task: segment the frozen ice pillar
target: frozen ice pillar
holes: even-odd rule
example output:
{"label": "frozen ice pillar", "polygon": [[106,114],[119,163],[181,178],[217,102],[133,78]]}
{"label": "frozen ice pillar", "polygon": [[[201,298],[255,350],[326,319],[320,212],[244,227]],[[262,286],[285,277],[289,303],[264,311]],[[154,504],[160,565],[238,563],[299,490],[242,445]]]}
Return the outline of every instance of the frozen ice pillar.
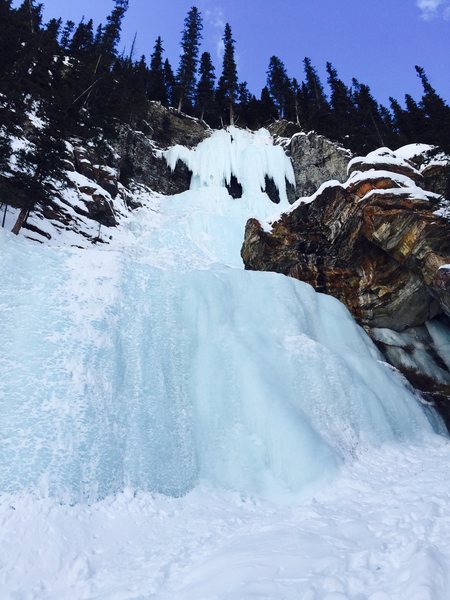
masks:
{"label": "frozen ice pillar", "polygon": [[244,196],[259,194],[266,189],[266,178],[271,179],[279,192],[281,205],[288,205],[287,188],[287,183],[295,187],[295,179],[292,164],[281,146],[274,145],[272,137],[266,129],[261,129],[255,133],[234,127],[230,127],[225,130],[214,131],[211,136],[202,142],[196,148],[191,149],[178,145],[173,147],[166,152],[166,159],[170,168],[174,170],[178,161],[182,161],[192,173],[191,190],[223,187],[230,184],[233,176],[241,184]]}

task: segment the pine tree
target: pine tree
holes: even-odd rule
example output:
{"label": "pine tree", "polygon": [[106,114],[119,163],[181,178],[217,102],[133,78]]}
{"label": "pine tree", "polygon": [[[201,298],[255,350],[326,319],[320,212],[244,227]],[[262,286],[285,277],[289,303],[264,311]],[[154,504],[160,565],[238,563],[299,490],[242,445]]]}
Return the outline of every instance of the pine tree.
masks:
{"label": "pine tree", "polygon": [[164,74],[164,79],[167,95],[168,106],[174,106],[175,101],[176,79],[171,66],[169,59],[165,59],[163,70]]}
{"label": "pine tree", "polygon": [[300,125],[300,104],[301,88],[296,78],[293,78],[290,84],[287,98],[286,113],[285,118],[296,123],[296,124]]}
{"label": "pine tree", "polygon": [[2,135],[0,131],[0,173],[4,172],[9,170],[9,160],[11,156],[12,152],[11,144],[10,140],[7,136],[6,132]]}
{"label": "pine tree", "polygon": [[437,93],[430,83],[426,74],[422,67],[416,66],[415,68],[418,75],[421,80],[424,92],[421,103],[427,122],[427,141],[438,145],[447,151],[450,151],[450,108],[445,102]]}
{"label": "pine tree", "polygon": [[354,125],[356,113],[351,91],[339,77],[336,70],[329,61],[326,66],[328,75],[328,82],[331,92],[330,101],[331,113],[331,120],[330,137],[343,142],[352,143],[351,136]]}
{"label": "pine tree", "polygon": [[237,98],[238,84],[237,68],[235,60],[235,42],[232,36],[232,31],[230,25],[226,23],[223,38],[224,48],[224,52],[222,74],[218,83],[218,97],[223,105],[228,109],[230,125],[234,125],[234,107]]}
{"label": "pine tree", "polygon": [[258,120],[261,125],[265,125],[270,122],[277,118],[277,109],[269,91],[267,87],[264,87],[261,93],[261,97],[259,102],[259,106],[258,113],[259,111]]}
{"label": "pine tree", "polygon": [[237,98],[237,103],[236,112],[238,116],[239,122],[242,127],[250,126],[253,120],[252,116],[251,111],[255,98],[250,92],[248,88],[248,84],[245,80],[244,82],[239,83],[238,87]]}
{"label": "pine tree", "polygon": [[101,48],[103,52],[110,57],[114,57],[116,52],[117,46],[119,42],[122,24],[123,19],[128,9],[129,0],[115,0],[115,6],[111,13],[107,18],[107,23],[103,30],[101,37]]}
{"label": "pine tree", "polygon": [[287,75],[285,67],[282,61],[277,56],[272,56],[269,63],[269,67],[267,73],[267,87],[274,101],[278,111],[278,115],[280,119],[284,118],[291,88],[289,79]]}
{"label": "pine tree", "polygon": [[196,107],[200,115],[200,119],[203,120],[206,113],[212,110],[214,106],[215,92],[215,70],[209,52],[204,52],[201,57],[199,70],[200,76],[197,88],[196,99]]}
{"label": "pine tree", "polygon": [[182,40],[181,44],[182,50],[177,76],[178,111],[180,113],[184,102],[188,102],[192,106],[194,98],[198,60],[203,25],[201,15],[197,7],[193,6],[188,13],[184,22],[184,29],[182,33]]}
{"label": "pine tree", "polygon": [[14,226],[12,232],[18,234],[21,228],[25,225],[30,213],[38,203],[44,204],[53,194],[49,185],[52,179],[63,185],[66,181],[64,158],[66,154],[66,146],[52,123],[48,123],[43,129],[37,131],[34,137],[32,149],[23,150],[18,153],[18,160],[19,172],[14,175],[14,184],[26,193],[27,203],[21,210]]}
{"label": "pine tree", "polygon": [[304,60],[304,65],[306,80],[302,86],[303,104],[303,113],[306,121],[307,127],[325,135],[330,135],[331,125],[331,111],[323,87],[316,69],[312,66],[311,59],[307,57]]}
{"label": "pine tree", "polygon": [[385,146],[385,141],[383,135],[383,123],[378,104],[372,95],[370,89],[367,85],[359,83],[354,77],[353,81],[354,97],[356,109],[355,118],[355,148],[360,152],[367,152],[381,146]]}
{"label": "pine tree", "polygon": [[148,94],[150,99],[153,100],[159,101],[166,106],[168,102],[168,96],[164,72],[163,54],[164,50],[161,37],[159,36],[156,40],[153,53],[151,57],[149,80],[149,87]]}
{"label": "pine tree", "polygon": [[60,41],[60,45],[62,50],[66,50],[69,48],[69,44],[75,28],[75,24],[73,20],[68,20],[65,25],[62,32]]}
{"label": "pine tree", "polygon": [[10,79],[20,51],[21,37],[18,25],[17,13],[12,10],[12,0],[0,0],[0,23],[1,27],[0,44],[0,91],[6,91],[9,87]]}

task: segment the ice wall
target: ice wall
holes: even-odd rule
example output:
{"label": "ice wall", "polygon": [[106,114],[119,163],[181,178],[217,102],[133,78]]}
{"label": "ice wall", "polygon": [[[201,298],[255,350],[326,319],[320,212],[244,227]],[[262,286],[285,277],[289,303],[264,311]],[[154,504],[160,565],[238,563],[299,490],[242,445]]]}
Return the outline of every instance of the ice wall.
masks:
{"label": "ice wall", "polygon": [[332,470],[362,446],[403,438],[412,439],[431,433],[432,428],[416,398],[379,358],[370,341],[337,300],[315,293],[309,286],[277,274],[248,272],[222,267],[192,271],[165,270],[128,257],[125,253],[95,250],[65,252],[34,246],[2,234],[0,360],[0,490],[14,492],[31,489],[72,502],[96,499],[129,487],[175,495],[183,494],[203,479],[219,486],[271,496],[299,490]]}
{"label": "ice wall", "polygon": [[265,176],[273,180],[280,194],[280,201],[282,205],[289,206],[286,191],[286,181],[295,186],[295,178],[291,162],[281,146],[274,145],[272,137],[266,129],[261,129],[256,132],[252,132],[234,127],[224,130],[213,131],[212,135],[193,149],[177,145],[166,152],[166,159],[170,168],[174,170],[178,161],[182,161],[192,173],[191,190],[195,190],[206,187],[210,189],[223,187],[230,182],[233,175],[242,186],[244,196],[258,195],[266,189]]}
{"label": "ice wall", "polygon": [[[264,133],[254,134],[234,130],[216,133],[195,151],[181,150],[196,176],[191,190],[176,197],[148,199],[147,206],[136,212],[109,247],[84,250],[38,246],[0,230],[0,492],[34,491],[70,502],[92,501],[128,488],[182,495],[203,480],[214,485],[272,497],[295,493],[330,473],[364,447],[389,441],[422,439],[440,427],[438,419],[427,414],[404,380],[384,363],[370,340],[339,301],[314,292],[310,286],[278,274],[245,272],[239,255],[246,220],[251,216],[268,217],[274,207],[259,185],[268,173],[281,187],[290,167]],[[222,184],[234,172],[244,186],[243,199],[231,200]]]}

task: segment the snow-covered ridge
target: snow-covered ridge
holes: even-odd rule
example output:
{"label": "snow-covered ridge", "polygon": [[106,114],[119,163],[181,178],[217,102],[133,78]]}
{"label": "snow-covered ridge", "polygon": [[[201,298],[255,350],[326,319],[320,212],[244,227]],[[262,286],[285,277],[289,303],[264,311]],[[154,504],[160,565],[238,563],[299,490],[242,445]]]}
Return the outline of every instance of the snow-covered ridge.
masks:
{"label": "snow-covered ridge", "polygon": [[242,186],[244,197],[266,190],[266,177],[272,179],[279,192],[282,205],[288,205],[286,182],[295,186],[295,177],[291,162],[280,145],[275,145],[272,137],[266,129],[261,129],[255,133],[235,127],[230,127],[225,130],[214,131],[212,135],[193,149],[189,149],[183,146],[175,146],[164,153],[168,164],[173,171],[178,161],[182,161],[192,173],[191,189],[210,188],[219,188],[231,183],[233,175]]}

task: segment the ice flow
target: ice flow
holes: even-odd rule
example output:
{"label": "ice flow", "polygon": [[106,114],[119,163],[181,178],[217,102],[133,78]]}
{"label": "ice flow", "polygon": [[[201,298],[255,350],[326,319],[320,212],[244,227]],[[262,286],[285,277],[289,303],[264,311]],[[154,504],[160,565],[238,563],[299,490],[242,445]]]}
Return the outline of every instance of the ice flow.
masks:
{"label": "ice flow", "polygon": [[[0,234],[1,266],[0,315],[0,491],[29,490],[70,502],[95,501],[128,487],[176,496],[186,493],[200,481],[246,493],[273,496],[300,492],[306,485],[331,473],[361,448],[389,441],[421,439],[440,427],[438,419],[426,412],[401,377],[385,364],[369,339],[338,300],[316,293],[310,286],[277,274],[244,272],[239,253],[248,217],[269,218],[276,208],[262,191],[266,174],[272,178],[280,191],[282,209],[286,204],[285,181],[292,181],[292,165],[264,130],[255,134],[236,129],[214,133],[195,150],[177,147],[167,154],[169,163],[184,160],[194,174],[190,191],[171,198],[152,196],[116,233],[111,246],[86,250],[38,246],[4,233]],[[244,197],[233,201],[224,186],[233,173],[242,184]]]}

